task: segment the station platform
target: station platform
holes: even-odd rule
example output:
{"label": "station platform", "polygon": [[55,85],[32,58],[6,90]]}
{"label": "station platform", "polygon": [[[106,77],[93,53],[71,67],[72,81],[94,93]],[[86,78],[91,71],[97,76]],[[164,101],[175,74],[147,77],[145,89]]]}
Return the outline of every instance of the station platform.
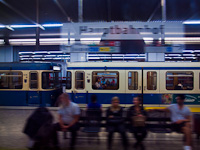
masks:
{"label": "station platform", "polygon": [[[22,133],[26,120],[31,114],[34,110],[33,108],[27,109],[23,108],[19,109],[6,109],[0,108],[0,150],[26,150],[29,141],[27,136],[23,133]],[[149,132],[147,137],[144,142],[146,150],[183,150],[183,146],[182,135],[174,132],[166,134],[162,133],[153,133]],[[106,149],[107,141],[106,143],[107,137],[107,133],[103,127],[102,130],[99,134],[99,143],[96,137],[92,137],[88,138],[87,134],[80,131],[78,134],[78,138],[77,143],[76,150],[102,150]],[[122,145],[120,140],[120,136],[117,132],[114,137],[113,146],[113,150],[123,150]],[[60,145],[62,150],[67,150],[69,145],[69,139],[63,139],[63,133],[59,132]],[[193,135],[194,150],[200,150],[200,140],[196,140],[196,135]],[[127,133],[129,138],[129,149],[133,149],[133,144],[136,142],[131,133]],[[52,109],[50,110],[54,117],[54,122],[57,122],[57,109]]]}

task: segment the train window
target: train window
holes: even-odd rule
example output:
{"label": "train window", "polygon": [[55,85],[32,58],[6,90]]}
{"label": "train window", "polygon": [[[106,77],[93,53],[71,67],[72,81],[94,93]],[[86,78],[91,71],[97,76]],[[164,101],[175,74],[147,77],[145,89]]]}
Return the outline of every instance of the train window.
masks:
{"label": "train window", "polygon": [[38,87],[38,73],[34,72],[35,73],[31,72],[30,75],[30,89],[37,89]]}
{"label": "train window", "polygon": [[71,72],[69,71],[67,71],[66,76],[66,89],[71,89],[71,80],[72,76],[71,78]]}
{"label": "train window", "polygon": [[0,89],[22,89],[23,80],[23,76],[22,72],[0,72]]}
{"label": "train window", "polygon": [[62,77],[61,72],[54,72],[54,77],[55,75],[54,80],[55,88],[60,88],[61,87]]}
{"label": "train window", "polygon": [[192,90],[193,88],[193,72],[189,71],[183,71],[179,72],[177,71],[175,72],[167,72],[166,75],[166,89],[169,90]]}
{"label": "train window", "polygon": [[150,72],[147,72],[147,89],[150,90],[156,90],[157,88],[157,72],[152,71],[148,71]]}
{"label": "train window", "polygon": [[84,89],[85,88],[85,84],[84,77],[85,76],[84,72],[76,72],[75,75],[75,82],[76,80],[75,84],[75,88],[78,89]]}
{"label": "train window", "polygon": [[137,90],[138,88],[138,72],[128,72],[128,89],[131,90]]}
{"label": "train window", "polygon": [[42,88],[45,89],[53,89],[54,87],[54,73],[52,72],[42,72]]}
{"label": "train window", "polygon": [[119,72],[107,71],[99,71],[97,72],[93,72],[92,75],[92,88],[96,90],[98,89],[99,90],[118,90],[119,88]]}

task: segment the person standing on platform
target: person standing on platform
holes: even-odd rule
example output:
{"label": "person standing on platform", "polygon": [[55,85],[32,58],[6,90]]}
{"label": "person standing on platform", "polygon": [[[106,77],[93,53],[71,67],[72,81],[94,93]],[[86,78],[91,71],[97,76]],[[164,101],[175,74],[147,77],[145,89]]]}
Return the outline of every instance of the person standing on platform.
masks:
{"label": "person standing on platform", "polygon": [[71,138],[70,145],[70,149],[73,150],[76,142],[77,132],[79,129],[78,121],[79,121],[80,114],[80,110],[79,106],[75,103],[71,102],[71,101],[68,94],[66,93],[64,93],[60,95],[58,99],[62,106],[58,111],[59,117],[59,122],[55,124],[55,130],[54,141],[57,146],[59,144],[57,134],[56,130],[57,131],[67,131],[71,132]]}

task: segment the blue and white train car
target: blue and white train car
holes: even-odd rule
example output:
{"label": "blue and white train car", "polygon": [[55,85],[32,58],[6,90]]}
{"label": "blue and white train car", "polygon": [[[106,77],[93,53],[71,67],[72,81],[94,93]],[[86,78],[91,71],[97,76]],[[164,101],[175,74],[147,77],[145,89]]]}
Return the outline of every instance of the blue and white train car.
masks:
{"label": "blue and white train car", "polygon": [[166,104],[175,103],[176,94],[186,94],[186,99],[185,103],[187,104],[200,105],[200,63],[196,62],[189,63],[185,62],[178,63],[176,62],[82,62],[80,63],[77,62],[73,63],[67,63],[67,80],[66,92],[70,94],[72,100],[80,104],[86,104],[90,101],[90,97],[92,94],[96,94],[98,98],[98,102],[104,104],[110,104],[112,96],[118,96],[120,99],[122,104],[132,104],[132,98],[139,95],[143,97],[143,104]]}
{"label": "blue and white train car", "polygon": [[62,91],[61,84],[61,68],[58,64],[52,63],[0,63],[0,106],[54,106],[54,104],[58,96]]}

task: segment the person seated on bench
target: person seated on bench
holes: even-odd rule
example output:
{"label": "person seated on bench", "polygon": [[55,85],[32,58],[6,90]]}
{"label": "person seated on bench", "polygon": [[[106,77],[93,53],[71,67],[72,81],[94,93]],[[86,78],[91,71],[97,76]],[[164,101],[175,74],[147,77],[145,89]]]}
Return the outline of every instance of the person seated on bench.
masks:
{"label": "person seated on bench", "polygon": [[184,149],[185,150],[190,150],[192,149],[191,144],[192,146],[191,128],[191,113],[188,107],[184,105],[185,96],[183,94],[179,94],[176,98],[177,104],[172,104],[168,107],[164,109],[157,109],[160,111],[167,111],[171,113],[172,129],[177,132],[181,132],[184,133],[185,144]]}
{"label": "person seated on bench", "polygon": [[[71,136],[70,149],[74,149],[75,144],[77,135],[77,131],[79,130],[79,126],[78,123],[80,115],[80,110],[79,106],[75,103],[71,102],[71,101],[68,94],[66,93],[64,93],[60,95],[58,99],[62,106],[61,107],[58,111],[59,117],[59,123],[56,123],[55,126],[55,130],[58,131],[67,131],[71,132]],[[55,132],[54,139],[55,144],[59,145],[58,144],[57,132]]]}
{"label": "person seated on bench", "polygon": [[144,149],[144,147],[142,143],[142,142],[147,135],[147,130],[145,124],[147,114],[143,107],[141,105],[140,107],[141,102],[141,98],[139,97],[135,97],[134,96],[133,101],[134,106],[131,106],[128,110],[127,116],[130,122],[130,131],[134,133],[134,137],[135,137],[137,141],[134,145],[135,148],[139,146],[143,149]]}
{"label": "person seated on bench", "polygon": [[97,97],[94,93],[91,97],[91,104],[90,102],[87,106],[87,109],[100,109],[101,111],[102,107],[101,104],[97,103]]}
{"label": "person seated on bench", "polygon": [[107,121],[108,140],[108,149],[110,150],[112,146],[112,141],[113,133],[115,132],[119,132],[121,135],[122,140],[124,149],[126,150],[128,146],[127,143],[128,145],[125,126],[123,123],[124,121],[122,117],[123,111],[123,109],[119,104],[120,101],[118,97],[114,97],[113,96],[112,101],[111,107],[108,108],[106,113]]}

